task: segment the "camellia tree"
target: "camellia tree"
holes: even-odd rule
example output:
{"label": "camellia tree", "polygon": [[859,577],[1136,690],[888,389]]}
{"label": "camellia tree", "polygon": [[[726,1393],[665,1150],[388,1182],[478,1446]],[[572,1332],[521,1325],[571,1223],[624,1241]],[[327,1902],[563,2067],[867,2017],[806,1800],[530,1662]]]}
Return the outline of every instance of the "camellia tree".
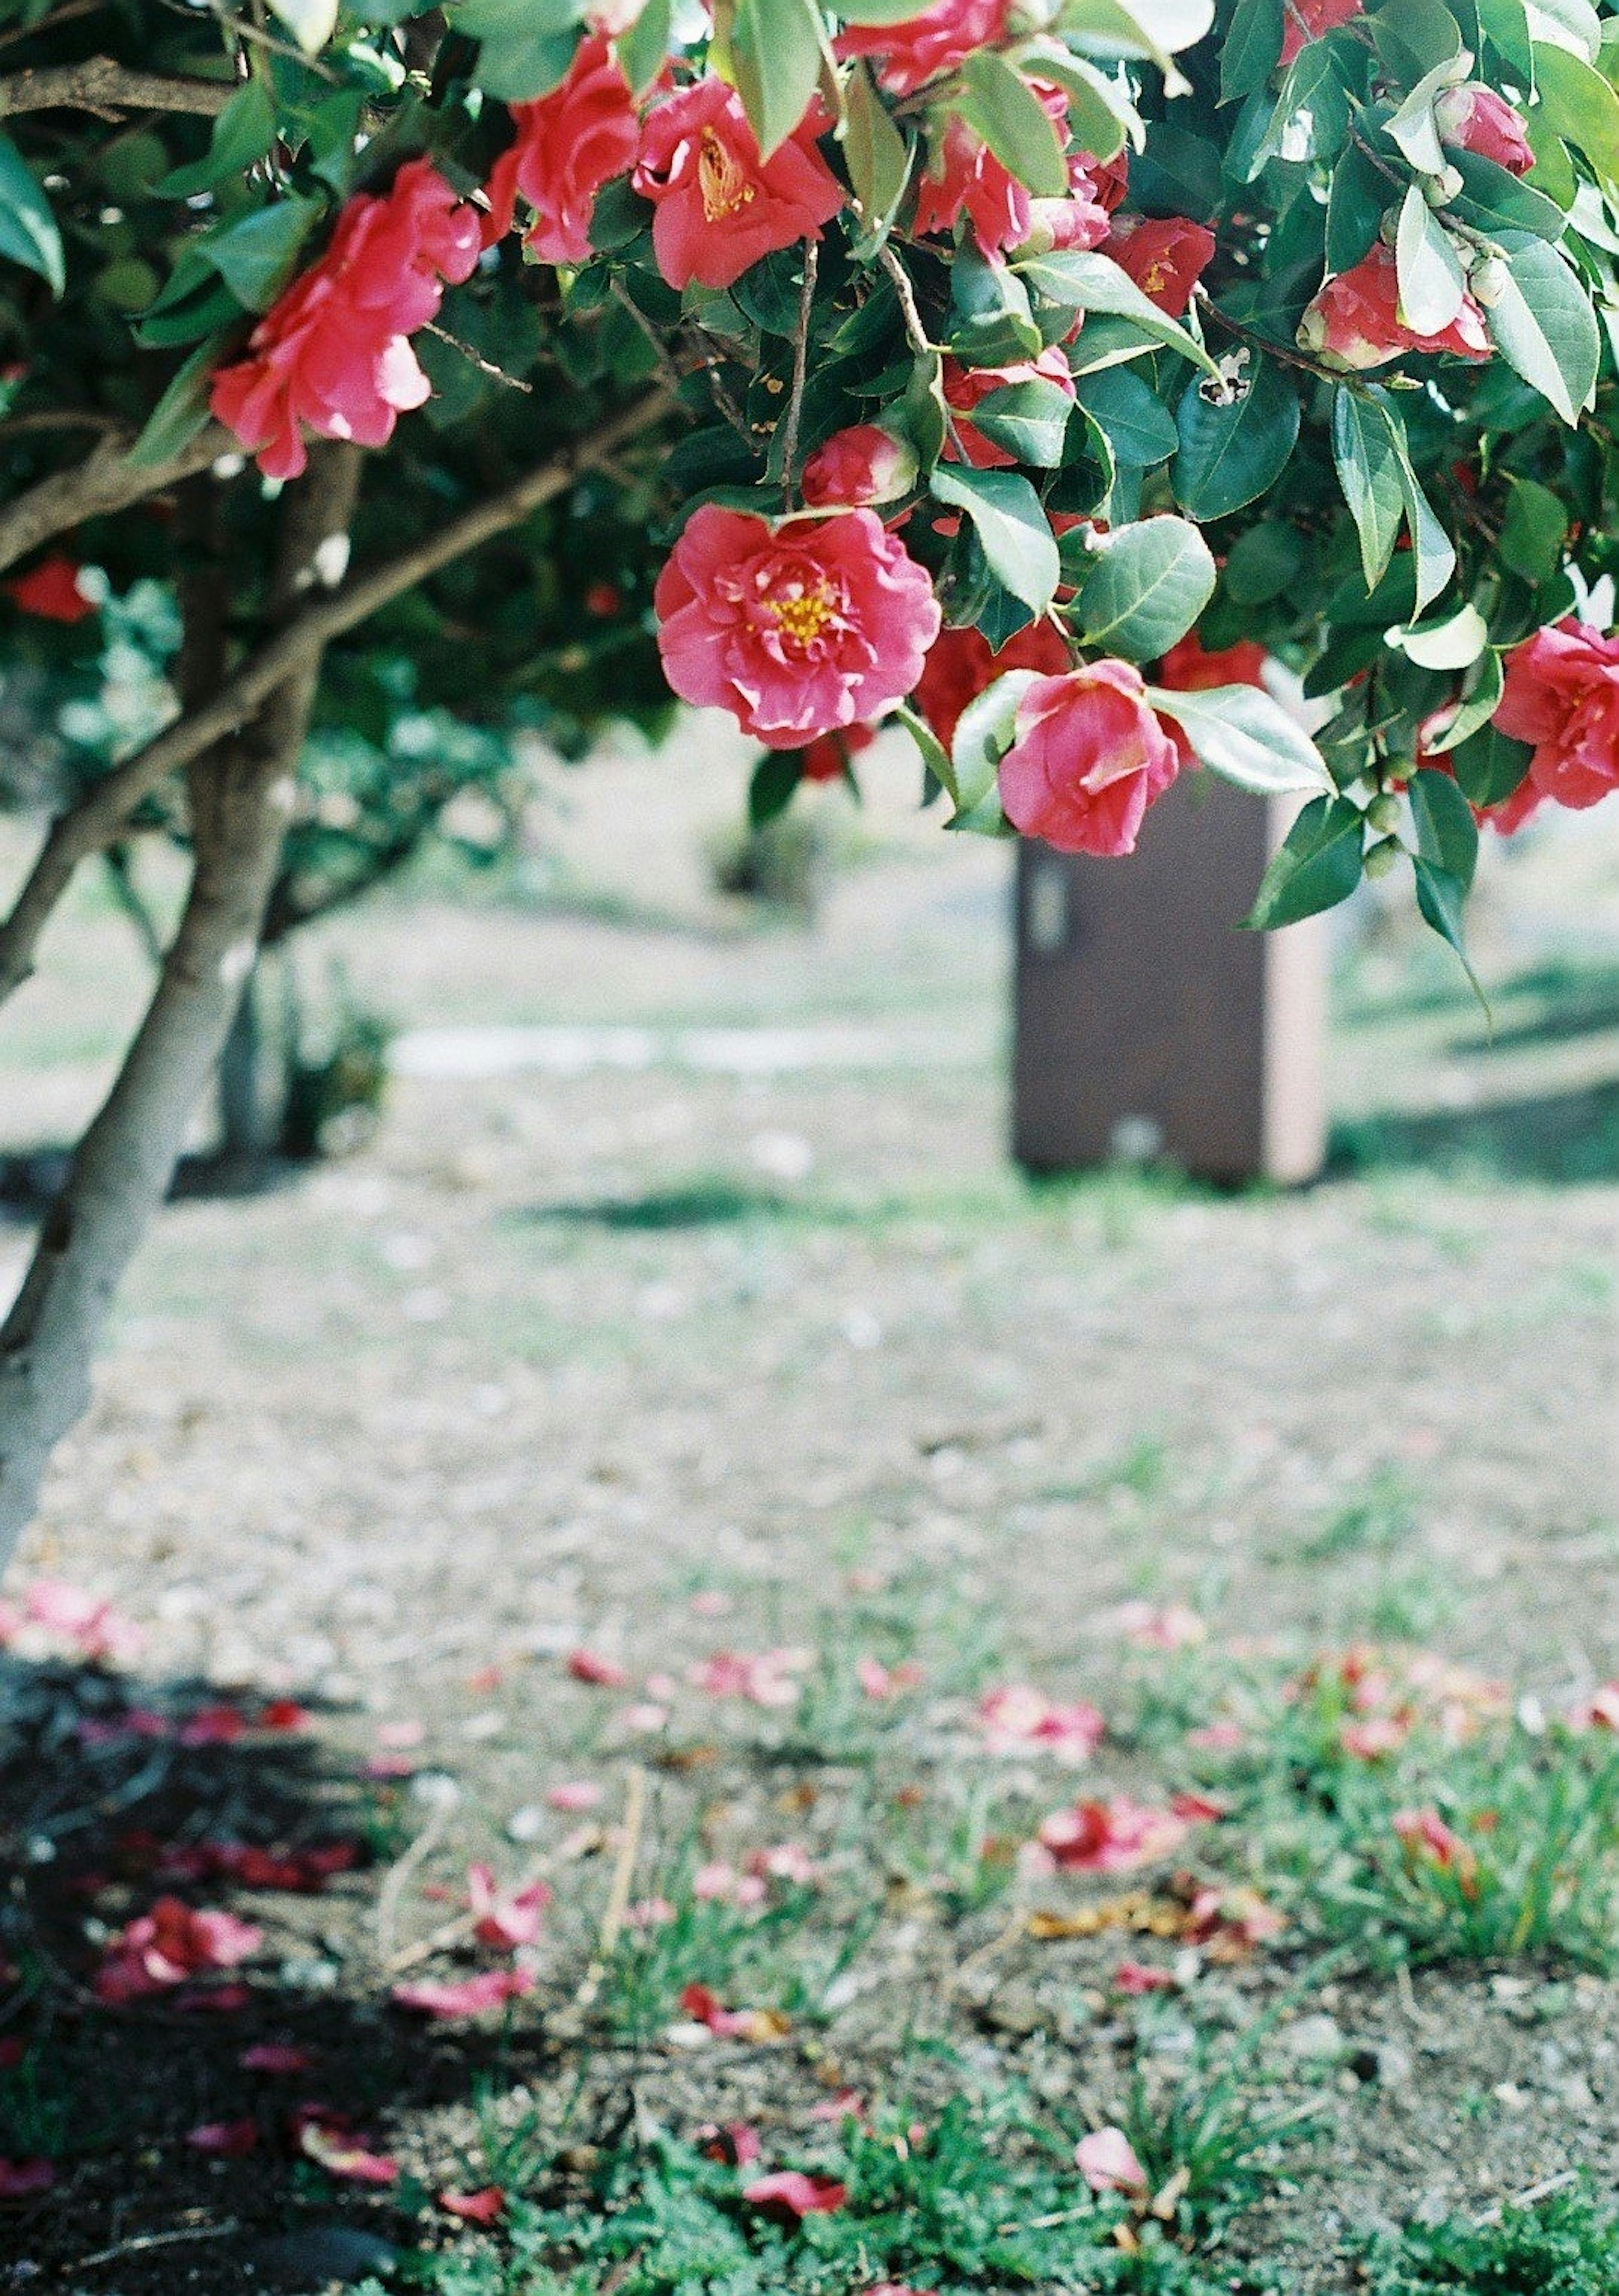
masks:
{"label": "camellia tree", "polygon": [[168,1178],[252,964],[314,731],[364,741],[382,762],[437,715],[495,731],[660,707],[665,692],[725,709],[762,744],[756,817],[851,763],[880,720],[909,726],[953,828],[1019,832],[1100,856],[1128,853],[1148,808],[1190,767],[1304,800],[1252,922],[1288,922],[1409,859],[1423,916],[1456,947],[1482,820],[1509,832],[1540,803],[1589,806],[1619,781],[1619,641],[1609,636],[1619,194],[1619,27],[1579,0],[0,0],[0,308],[8,668],[48,701],[102,679],[109,623],[134,597],[167,602],[171,637],[152,660],[146,723],[115,728],[50,824],[0,928],[0,996],[18,989],[74,872],[158,806],[180,823],[192,857],[189,899],[119,1078],[81,1144],[0,1337],[0,1538],[27,1521],[50,1448],[82,1409],[102,1316]]}

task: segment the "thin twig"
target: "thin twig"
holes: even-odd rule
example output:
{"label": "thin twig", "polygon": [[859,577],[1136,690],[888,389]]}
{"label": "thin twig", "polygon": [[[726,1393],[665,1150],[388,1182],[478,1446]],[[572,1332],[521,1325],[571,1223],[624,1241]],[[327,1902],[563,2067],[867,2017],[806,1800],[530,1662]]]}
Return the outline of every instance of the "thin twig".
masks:
{"label": "thin twig", "polygon": [[206,2226],[187,2226],[167,2231],[138,2235],[78,2259],[77,2268],[83,2269],[119,2259],[131,2255],[181,2243],[221,2238],[234,2234],[239,2228],[238,2220],[229,2218]]}
{"label": "thin twig", "polygon": [[934,348],[924,328],[916,299],[913,284],[906,269],[890,244],[885,243],[878,254],[878,262],[893,284],[901,307],[907,335],[918,355],[929,355]]}
{"label": "thin twig", "polygon": [[389,1869],[379,1895],[376,1915],[380,1957],[386,1963],[391,1962],[399,1903],[406,1882],[420,1867],[446,1831],[453,1804],[449,1796],[435,1806],[422,1829]]}
{"label": "thin twig", "polygon": [[526,395],[531,395],[534,387],[530,382],[511,374],[486,359],[471,346],[447,330],[430,321],[422,331],[456,350],[484,375]]}
{"label": "thin twig", "polygon": [[807,371],[808,345],[818,269],[818,245],[813,239],[805,242],[797,327],[795,339],[790,398],[784,419],[781,477],[785,496],[791,497]]}
{"label": "thin twig", "polygon": [[623,1928],[640,1845],[645,1807],[646,1773],[640,1765],[633,1765],[627,1775],[626,1808],[619,1850],[594,1955],[576,1997],[576,2008],[588,2008],[594,2001]]}
{"label": "thin twig", "polygon": [[237,90],[232,82],[141,72],[103,55],[72,65],[23,71],[0,79],[0,118],[53,109],[75,109],[113,117],[121,109],[176,112],[210,117],[224,111]]}
{"label": "thin twig", "polygon": [[1495,2203],[1474,2220],[1475,2229],[1482,2229],[1499,2222],[1508,2209],[1517,2210],[1529,2207],[1578,2181],[1578,2171],[1571,2168],[1557,2173],[1504,2200]]}

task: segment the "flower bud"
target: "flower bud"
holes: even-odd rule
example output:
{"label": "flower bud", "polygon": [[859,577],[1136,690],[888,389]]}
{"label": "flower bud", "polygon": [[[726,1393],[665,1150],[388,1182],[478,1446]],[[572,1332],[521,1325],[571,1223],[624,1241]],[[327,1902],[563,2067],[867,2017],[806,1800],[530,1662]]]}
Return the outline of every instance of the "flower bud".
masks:
{"label": "flower bud", "polygon": [[1388,837],[1373,845],[1364,856],[1363,867],[1365,876],[1370,880],[1380,879],[1388,875],[1403,855],[1404,849],[1397,837]]}
{"label": "flower bud", "polygon": [[805,503],[813,508],[863,507],[894,501],[912,490],[918,477],[918,460],[912,447],[877,424],[861,424],[836,432],[811,455],[804,468],[800,486]]}
{"label": "flower bud", "polygon": [[1443,90],[1435,103],[1434,119],[1441,142],[1482,156],[1521,176],[1534,166],[1534,154],[1529,144],[1523,119],[1510,103],[1493,89],[1476,82]]}

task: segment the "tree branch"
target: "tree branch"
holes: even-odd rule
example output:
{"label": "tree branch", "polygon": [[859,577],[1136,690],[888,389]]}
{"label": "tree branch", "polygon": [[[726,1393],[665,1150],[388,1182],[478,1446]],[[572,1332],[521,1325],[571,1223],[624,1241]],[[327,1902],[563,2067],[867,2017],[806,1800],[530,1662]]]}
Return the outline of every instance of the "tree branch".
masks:
{"label": "tree branch", "polygon": [[220,426],[212,422],[185,447],[160,465],[135,465],[129,459],[126,435],[107,439],[84,462],[41,480],[0,511],[0,571],[70,527],[93,517],[111,514],[198,473],[225,454],[241,452],[235,439]]}
{"label": "tree branch", "polygon": [[233,83],[142,72],[102,55],[72,65],[25,70],[0,79],[0,118],[53,109],[75,109],[113,116],[121,109],[180,112],[213,118],[224,111],[237,90]]}
{"label": "tree branch", "polygon": [[0,934],[0,1004],[29,976],[39,935],[81,860],[102,849],[137,804],[171,773],[184,767],[238,729],[281,684],[299,671],[330,643],[423,580],[565,493],[581,473],[598,465],[669,410],[675,402],[665,390],[650,390],[592,436],[554,455],[498,494],[480,502],[399,556],[354,577],[321,601],[308,605],[241,663],[209,700],[187,712],[101,780],[79,805],[55,822]]}

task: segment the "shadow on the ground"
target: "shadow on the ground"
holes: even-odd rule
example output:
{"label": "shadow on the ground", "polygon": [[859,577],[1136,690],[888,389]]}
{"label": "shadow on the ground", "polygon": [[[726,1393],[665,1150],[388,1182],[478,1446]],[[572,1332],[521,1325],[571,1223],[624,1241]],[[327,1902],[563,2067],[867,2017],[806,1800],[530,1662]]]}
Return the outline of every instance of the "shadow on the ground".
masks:
{"label": "shadow on the ground", "polygon": [[1421,1112],[1380,1111],[1335,1125],[1329,1148],[1329,1176],[1339,1177],[1394,1168],[1416,1168],[1450,1177],[1575,1185],[1619,1178],[1619,1082],[1456,1110]]}
{"label": "shadow on the ground", "polygon": [[[516,2034],[425,2022],[390,2008],[378,1927],[379,1876],[421,1820],[398,1785],[373,1784],[344,1769],[314,1729],[252,1727],[236,1738],[186,1743],[187,1717],[219,1717],[217,1695],[198,1683],[140,1681],[87,1666],[0,1657],[0,1865],[10,1886],[0,1907],[0,2164],[52,2160],[54,2185],[0,2206],[1,2284],[145,2296],[318,2286],[387,2260],[387,2246],[408,2244],[421,2191],[342,2181],[298,2154],[293,2115],[309,2103],[329,2109],[385,2154],[395,2116],[406,2109],[467,2102],[485,2078],[521,2079],[544,2054],[531,2016]],[[253,1924],[263,1942],[241,1964],[205,1970],[118,2005],[97,1997],[96,1978],[127,1926],[166,1896]],[[221,1844],[312,1865],[300,1887],[263,1888],[213,1864]],[[189,2132],[223,2123],[252,2149],[217,2158],[188,2143]],[[266,2043],[302,2051],[308,2062],[281,2071],[243,2066],[244,2053]],[[339,1871],[322,1874],[320,1852],[337,1849]]]}

